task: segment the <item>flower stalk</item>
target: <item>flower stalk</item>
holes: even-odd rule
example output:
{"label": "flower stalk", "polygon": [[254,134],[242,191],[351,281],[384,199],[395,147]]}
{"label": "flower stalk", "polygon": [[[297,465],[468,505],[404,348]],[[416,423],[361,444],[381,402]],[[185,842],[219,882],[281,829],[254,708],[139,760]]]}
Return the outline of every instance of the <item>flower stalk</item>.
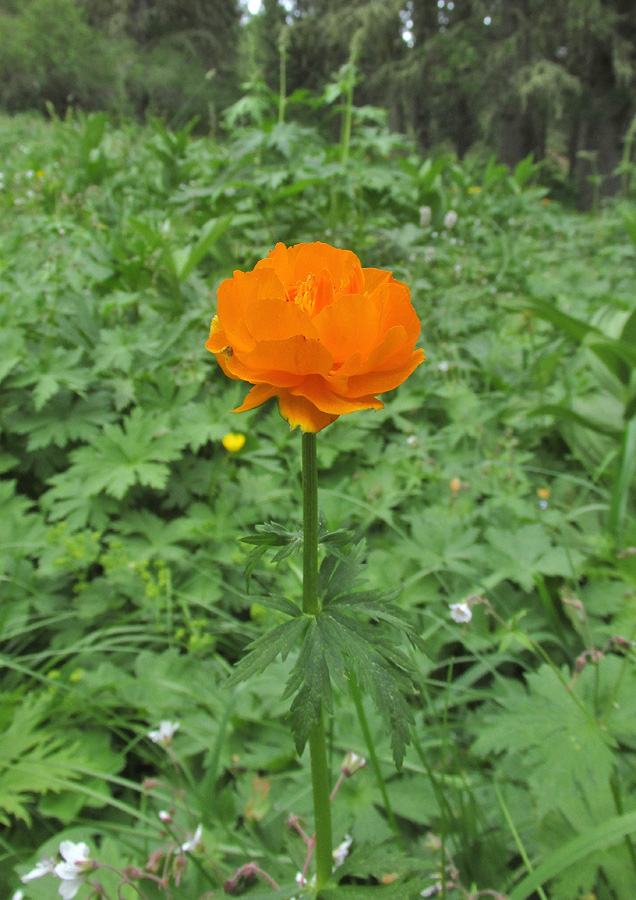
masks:
{"label": "flower stalk", "polygon": [[[317,892],[326,885],[331,876],[333,862],[332,855],[332,832],[330,798],[330,779],[327,759],[324,720],[322,714],[319,721],[312,727],[309,737],[309,743],[315,827],[316,888]],[[318,515],[316,437],[315,433],[303,433],[302,438],[303,529],[303,611],[305,615],[316,616],[320,610],[317,586],[318,556]]]}

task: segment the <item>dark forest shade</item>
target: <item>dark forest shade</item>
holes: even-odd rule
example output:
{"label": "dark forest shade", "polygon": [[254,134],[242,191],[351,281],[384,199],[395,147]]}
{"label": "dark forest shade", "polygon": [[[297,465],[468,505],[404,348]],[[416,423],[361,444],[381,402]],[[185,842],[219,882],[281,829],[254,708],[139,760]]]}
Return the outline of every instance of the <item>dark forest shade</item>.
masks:
{"label": "dark forest shade", "polygon": [[[461,156],[477,146],[494,152],[511,167],[532,152],[536,160],[557,158],[584,203],[590,201],[590,175],[599,175],[608,192],[618,187],[614,173],[624,151],[623,140],[636,111],[636,5],[630,0],[596,0],[555,4],[552,0],[508,0],[500,4],[477,0],[266,0],[257,16],[249,16],[238,0],[29,0],[0,0],[0,106],[7,110],[43,109],[48,101],[61,114],[70,106],[138,116],[159,115],[170,125],[180,126],[198,114],[200,129],[215,128],[221,111],[240,97],[246,84],[262,83],[276,96],[280,90],[280,53],[285,52],[286,94],[305,88],[319,95],[347,62],[356,65],[355,104],[386,108],[390,128],[412,134],[423,151],[449,145]],[[289,113],[331,127],[332,107]]]}

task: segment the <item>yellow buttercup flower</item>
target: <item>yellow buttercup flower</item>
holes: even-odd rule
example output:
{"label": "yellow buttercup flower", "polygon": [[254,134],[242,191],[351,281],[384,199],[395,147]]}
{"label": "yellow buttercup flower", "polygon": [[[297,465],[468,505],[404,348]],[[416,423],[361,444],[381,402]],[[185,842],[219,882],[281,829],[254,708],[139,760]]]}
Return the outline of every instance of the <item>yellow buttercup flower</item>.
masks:
{"label": "yellow buttercup flower", "polygon": [[470,186],[468,189],[468,193],[471,194],[479,194],[483,191],[482,190],[481,186],[476,185],[474,186]]}
{"label": "yellow buttercup flower", "polygon": [[246,441],[245,435],[238,433],[229,432],[222,440],[222,444],[227,451],[231,453],[239,452],[243,447]]}

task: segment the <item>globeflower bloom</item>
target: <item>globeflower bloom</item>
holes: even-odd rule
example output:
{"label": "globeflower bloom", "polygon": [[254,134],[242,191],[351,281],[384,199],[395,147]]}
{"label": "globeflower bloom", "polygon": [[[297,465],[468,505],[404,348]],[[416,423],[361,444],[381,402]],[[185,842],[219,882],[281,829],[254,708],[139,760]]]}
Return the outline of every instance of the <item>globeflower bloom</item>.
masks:
{"label": "globeflower bloom", "polygon": [[318,242],[286,246],[280,242],[250,273],[238,271],[219,285],[217,313],[212,322],[207,346],[227,376],[253,385],[243,403],[234,412],[246,411],[259,406],[272,397],[277,397],[281,414],[293,428],[299,426],[303,432],[318,432],[344,414],[363,409],[380,409],[384,405],[375,395],[395,388],[405,380],[424,359],[424,351],[415,349],[421,326],[411,302],[409,289],[388,271],[363,267],[354,253]]}

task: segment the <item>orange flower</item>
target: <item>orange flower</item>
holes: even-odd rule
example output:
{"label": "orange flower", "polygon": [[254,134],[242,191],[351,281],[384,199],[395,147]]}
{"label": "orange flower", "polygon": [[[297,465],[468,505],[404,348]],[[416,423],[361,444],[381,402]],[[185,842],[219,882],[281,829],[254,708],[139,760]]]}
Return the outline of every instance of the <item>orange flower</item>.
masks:
{"label": "orange flower", "polygon": [[245,400],[234,412],[250,410],[277,396],[281,413],[292,428],[299,425],[304,432],[318,432],[341,415],[363,409],[384,407],[375,395],[393,389],[403,382],[424,359],[423,351],[414,349],[421,327],[411,303],[409,289],[387,271],[363,267],[352,252],[316,242],[288,247],[281,243],[249,273],[235,271],[233,277],[222,282],[218,290],[218,306],[206,346],[216,357],[226,376],[253,384]]}

